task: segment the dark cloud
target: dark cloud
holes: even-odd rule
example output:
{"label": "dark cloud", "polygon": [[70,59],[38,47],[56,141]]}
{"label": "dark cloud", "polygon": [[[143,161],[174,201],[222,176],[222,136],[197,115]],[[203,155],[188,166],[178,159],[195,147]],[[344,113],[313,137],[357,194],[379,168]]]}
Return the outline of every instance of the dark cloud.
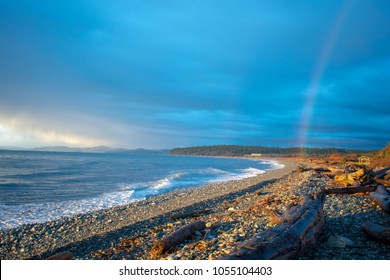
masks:
{"label": "dark cloud", "polygon": [[[214,1],[201,2],[175,1],[38,1],[0,1],[0,100],[0,126],[6,127],[9,134],[40,141],[40,135],[54,135],[58,143],[64,137],[80,144],[91,143],[93,139],[118,146],[139,147],[161,147],[229,143],[236,144],[293,146],[302,143],[311,146],[334,146],[378,148],[386,144],[390,131],[385,124],[390,118],[388,108],[390,83],[390,4],[385,1],[301,1],[292,3],[284,1]],[[310,84],[316,84],[313,102],[308,102]]]}

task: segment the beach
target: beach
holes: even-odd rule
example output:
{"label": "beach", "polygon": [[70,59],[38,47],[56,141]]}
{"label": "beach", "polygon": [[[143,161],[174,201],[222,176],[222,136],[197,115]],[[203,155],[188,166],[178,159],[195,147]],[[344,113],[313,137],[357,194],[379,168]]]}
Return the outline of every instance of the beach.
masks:
{"label": "beach", "polygon": [[[157,259],[149,254],[154,243],[178,229],[194,221],[201,220],[206,223],[206,228],[158,258],[163,259],[218,259],[231,252],[242,242],[259,232],[275,226],[268,216],[273,211],[283,212],[289,204],[300,202],[306,194],[312,194],[324,189],[328,182],[327,178],[312,170],[304,172],[295,172],[298,162],[289,160],[278,160],[285,167],[281,169],[270,170],[263,174],[248,178],[207,185],[200,187],[170,192],[125,205],[39,224],[26,225],[0,233],[1,244],[0,251],[0,259],[44,259],[56,253],[67,251],[71,252],[75,259]],[[325,226],[315,249],[299,258],[306,259],[390,259],[390,246],[367,239],[359,227],[363,221],[373,221],[389,226],[390,222],[388,216],[365,196],[347,195],[328,195],[324,204]],[[209,210],[209,212],[197,217],[174,219],[169,218],[176,214],[198,211]],[[347,245],[336,244],[331,242],[341,236],[350,241]]]}

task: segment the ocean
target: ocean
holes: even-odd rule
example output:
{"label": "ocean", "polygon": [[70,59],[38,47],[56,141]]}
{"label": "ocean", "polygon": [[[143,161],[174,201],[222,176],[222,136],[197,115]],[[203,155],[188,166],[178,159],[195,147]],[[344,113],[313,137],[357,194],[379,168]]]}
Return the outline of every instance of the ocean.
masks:
{"label": "ocean", "polygon": [[31,223],[40,223],[60,218],[125,204],[163,193],[175,190],[196,187],[210,183],[216,183],[231,180],[237,180],[258,175],[269,170],[283,167],[276,162],[251,159],[212,157],[173,156],[161,154],[146,154],[116,153],[108,154],[11,151],[0,151],[0,231]]}

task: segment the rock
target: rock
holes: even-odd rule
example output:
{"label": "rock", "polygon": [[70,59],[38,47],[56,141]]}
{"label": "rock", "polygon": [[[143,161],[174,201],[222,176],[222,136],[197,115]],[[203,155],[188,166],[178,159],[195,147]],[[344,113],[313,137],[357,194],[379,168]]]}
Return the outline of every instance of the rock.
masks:
{"label": "rock", "polygon": [[236,210],[232,207],[231,207],[229,208],[228,209],[229,212],[234,212]]}
{"label": "rock", "polygon": [[328,247],[339,248],[351,247],[355,245],[355,242],[343,236],[337,235],[334,235],[330,236],[327,242]]}

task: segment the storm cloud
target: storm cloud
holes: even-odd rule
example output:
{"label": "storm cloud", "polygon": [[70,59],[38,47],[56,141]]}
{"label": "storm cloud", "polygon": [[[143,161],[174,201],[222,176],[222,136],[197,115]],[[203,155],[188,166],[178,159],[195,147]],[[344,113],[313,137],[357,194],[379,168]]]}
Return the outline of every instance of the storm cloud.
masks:
{"label": "storm cloud", "polygon": [[31,146],[50,145],[90,146],[103,144],[117,147],[138,148],[168,148],[179,146],[221,144],[366,148],[370,149],[383,147],[390,139],[390,122],[390,4],[386,1],[253,1],[140,1],[100,0],[56,1],[0,0],[0,146]]}

